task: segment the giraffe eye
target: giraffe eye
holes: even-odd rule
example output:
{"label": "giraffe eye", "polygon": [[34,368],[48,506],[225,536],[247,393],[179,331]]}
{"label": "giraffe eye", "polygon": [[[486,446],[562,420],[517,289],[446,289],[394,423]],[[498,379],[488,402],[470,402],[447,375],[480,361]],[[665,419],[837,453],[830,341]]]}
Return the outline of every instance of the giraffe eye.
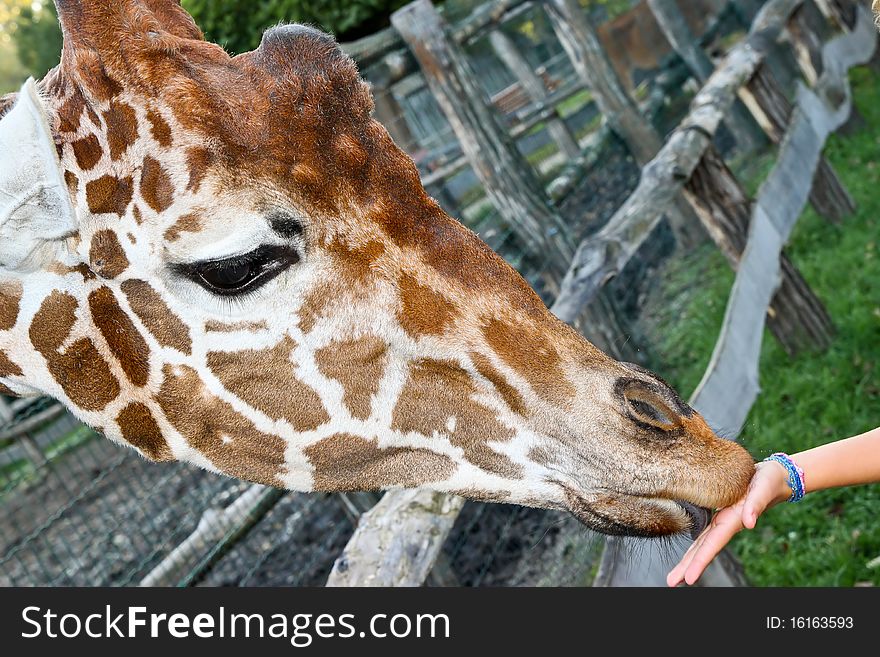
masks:
{"label": "giraffe eye", "polygon": [[208,286],[224,290],[234,290],[248,283],[255,276],[254,267],[251,263],[231,261],[233,262],[223,263],[216,266],[208,267],[200,272],[200,276]]}
{"label": "giraffe eye", "polygon": [[241,295],[255,290],[267,283],[299,260],[298,252],[293,247],[276,245],[265,245],[249,253],[229,258],[188,264],[173,265],[173,269],[183,276],[191,280],[207,290],[219,296],[228,296]]}

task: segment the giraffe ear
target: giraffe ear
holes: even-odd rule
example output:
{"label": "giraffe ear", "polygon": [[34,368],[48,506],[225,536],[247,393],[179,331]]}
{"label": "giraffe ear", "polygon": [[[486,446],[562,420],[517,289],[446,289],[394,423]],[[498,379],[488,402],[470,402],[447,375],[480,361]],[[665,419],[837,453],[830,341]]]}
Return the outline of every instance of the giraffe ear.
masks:
{"label": "giraffe ear", "polygon": [[77,226],[74,212],[53,138],[45,108],[32,79],[26,83],[17,96],[15,104],[0,119],[0,269],[20,271],[40,266],[53,247],[53,242],[75,231]]}

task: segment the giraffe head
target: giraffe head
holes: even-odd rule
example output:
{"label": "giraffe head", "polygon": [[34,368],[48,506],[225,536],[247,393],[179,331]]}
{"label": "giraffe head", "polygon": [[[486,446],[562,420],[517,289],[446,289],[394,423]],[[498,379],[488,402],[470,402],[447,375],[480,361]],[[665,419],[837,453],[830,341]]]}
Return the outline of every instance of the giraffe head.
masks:
{"label": "giraffe head", "polygon": [[1,103],[0,242],[0,382],[7,392],[56,396],[86,423],[153,460],[184,460],[243,479],[299,490],[343,490],[427,487],[480,499],[571,510],[585,523],[603,532],[662,536],[692,527],[690,505],[724,506],[742,495],[754,469],[742,448],[717,438],[700,416],[651,372],[612,360],[554,317],[524,281],[473,234],[445,214],[425,192],[414,165],[371,116],[372,100],[353,63],[326,34],[294,24],[267,31],[258,50],[234,58],[206,41],[175,0],[56,0],[65,36],[62,64],[42,81]]}

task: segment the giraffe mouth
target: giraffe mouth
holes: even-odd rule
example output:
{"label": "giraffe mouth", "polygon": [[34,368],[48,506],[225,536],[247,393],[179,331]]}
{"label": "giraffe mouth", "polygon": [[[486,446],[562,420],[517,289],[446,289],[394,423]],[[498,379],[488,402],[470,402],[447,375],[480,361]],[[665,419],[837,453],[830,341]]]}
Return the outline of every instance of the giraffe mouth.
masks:
{"label": "giraffe mouth", "polygon": [[711,517],[711,511],[686,501],[609,492],[584,494],[565,487],[566,507],[581,522],[592,529],[601,533],[612,535],[646,537],[650,538],[686,534],[695,539],[707,526]]}

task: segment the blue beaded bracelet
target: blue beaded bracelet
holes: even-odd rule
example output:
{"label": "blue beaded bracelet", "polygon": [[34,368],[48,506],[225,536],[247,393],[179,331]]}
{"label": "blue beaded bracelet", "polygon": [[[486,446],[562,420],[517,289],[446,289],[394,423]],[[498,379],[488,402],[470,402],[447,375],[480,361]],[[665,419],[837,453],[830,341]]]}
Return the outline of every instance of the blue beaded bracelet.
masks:
{"label": "blue beaded bracelet", "polygon": [[792,492],[789,502],[798,502],[805,496],[805,488],[804,473],[802,469],[795,464],[791,457],[784,453],[775,453],[763,460],[765,461],[775,461],[781,464],[786,470],[788,474],[788,484]]}

